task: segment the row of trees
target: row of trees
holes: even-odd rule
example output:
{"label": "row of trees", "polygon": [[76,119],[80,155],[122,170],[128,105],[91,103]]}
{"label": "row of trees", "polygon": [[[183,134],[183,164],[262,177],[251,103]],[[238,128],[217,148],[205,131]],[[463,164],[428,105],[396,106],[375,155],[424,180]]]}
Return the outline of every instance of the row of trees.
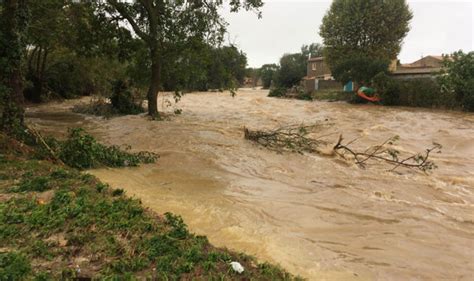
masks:
{"label": "row of trees", "polygon": [[[146,89],[150,115],[158,115],[157,96],[159,91],[219,89],[234,88],[243,81],[245,74],[246,56],[234,46],[222,46],[226,25],[219,13],[224,1],[174,1],[152,0],[126,1],[89,1],[55,0],[34,1],[28,0],[5,0],[0,3],[1,82],[0,87],[1,128],[11,127],[13,123],[22,123],[24,97],[37,103],[52,96],[68,97],[91,94],[109,94],[113,80],[127,80],[139,88]],[[263,4],[261,0],[232,1],[229,5],[232,13],[243,9],[257,11]]]}
{"label": "row of trees", "polygon": [[321,57],[323,54],[323,46],[317,43],[313,43],[309,45],[303,45],[300,52],[284,54],[280,59],[279,64],[264,64],[258,71],[258,76],[262,81],[264,90],[271,87],[290,88],[298,84],[305,75],[306,77],[307,69],[307,62],[309,57]]}

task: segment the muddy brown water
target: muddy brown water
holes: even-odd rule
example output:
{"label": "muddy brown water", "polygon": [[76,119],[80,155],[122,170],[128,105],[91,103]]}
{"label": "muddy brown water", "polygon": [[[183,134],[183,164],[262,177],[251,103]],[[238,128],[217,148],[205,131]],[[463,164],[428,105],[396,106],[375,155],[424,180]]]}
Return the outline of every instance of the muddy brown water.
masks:
{"label": "muddy brown water", "polygon": [[[107,120],[70,113],[70,108],[76,101],[38,106],[28,109],[28,120],[42,131],[62,136],[68,127],[83,126],[103,141],[112,144],[131,144],[134,150],[155,151],[162,156],[157,163],[136,168],[94,170],[89,172],[117,188],[124,188],[129,194],[140,198],[145,205],[160,213],[169,211],[182,215],[192,231],[207,236],[213,244],[256,255],[261,261],[278,263],[291,272],[313,280],[474,280],[474,115],[469,113],[437,111],[409,108],[390,108],[366,105],[351,105],[343,103],[312,102],[266,98],[267,92],[260,90],[241,90],[234,99],[227,93],[198,93],[186,95],[176,107],[183,108],[183,114],[161,122],[148,122],[145,116],[126,116]],[[304,155],[287,153],[279,154],[254,145],[243,138],[243,128],[274,128],[285,124],[328,122],[320,134],[334,134],[326,139],[335,143],[340,132],[347,139],[361,137],[353,146],[361,149],[381,142],[394,135],[399,135],[398,149],[408,152],[422,151],[434,141],[444,145],[442,153],[432,156],[439,168],[430,175],[404,170],[394,173],[379,165],[361,169],[349,163],[330,156]],[[162,110],[172,112],[174,106]],[[160,106],[167,104],[160,98]]]}

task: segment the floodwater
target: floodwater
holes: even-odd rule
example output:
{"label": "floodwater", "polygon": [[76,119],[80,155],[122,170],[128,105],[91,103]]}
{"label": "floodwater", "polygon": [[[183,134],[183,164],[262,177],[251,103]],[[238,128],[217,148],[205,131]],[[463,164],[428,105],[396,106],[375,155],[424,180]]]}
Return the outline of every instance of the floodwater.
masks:
{"label": "floodwater", "polygon": [[[474,114],[407,108],[391,108],[367,105],[351,105],[343,103],[313,102],[267,98],[267,92],[260,90],[240,90],[234,99],[227,93],[202,93],[188,94],[176,105],[167,107],[166,97],[158,99],[163,111],[172,112],[175,107],[183,108],[182,115],[173,116],[167,122],[148,121],[146,116],[127,116],[105,120],[73,114],[68,110],[76,101],[38,106],[28,110],[28,119],[41,130],[59,135],[64,134],[68,126],[84,126],[104,142],[111,144],[131,144],[134,150],[146,150],[159,153],[161,157],[157,163],[136,168],[94,170],[89,172],[115,187],[125,189],[128,194],[140,198],[145,205],[160,213],[169,211],[182,215],[193,232],[208,236],[213,244],[256,255],[261,261],[278,263],[291,272],[313,280],[474,280]],[[435,141],[443,145],[442,153],[432,156],[439,168],[429,175],[402,169],[396,173],[387,171],[389,167],[379,164],[362,169],[334,156],[278,153],[259,147],[243,138],[243,128],[266,129],[292,124],[312,124],[321,122],[327,124],[321,128],[321,135],[331,134],[326,140],[335,143],[340,133],[347,139],[360,138],[352,147],[364,149],[395,135],[401,136],[396,148],[406,152],[422,152]]]}

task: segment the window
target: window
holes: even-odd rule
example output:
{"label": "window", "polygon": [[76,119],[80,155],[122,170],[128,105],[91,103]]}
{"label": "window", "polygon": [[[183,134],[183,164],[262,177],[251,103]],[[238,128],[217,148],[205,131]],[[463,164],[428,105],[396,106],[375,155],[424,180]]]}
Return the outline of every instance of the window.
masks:
{"label": "window", "polygon": [[312,63],[312,70],[315,71],[317,70],[317,65],[314,61],[314,63]]}

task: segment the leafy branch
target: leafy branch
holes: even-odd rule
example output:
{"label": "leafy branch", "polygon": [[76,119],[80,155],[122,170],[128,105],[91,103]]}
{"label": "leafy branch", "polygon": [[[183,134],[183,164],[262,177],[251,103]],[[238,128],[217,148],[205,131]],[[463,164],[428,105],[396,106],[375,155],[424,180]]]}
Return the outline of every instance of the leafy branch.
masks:
{"label": "leafy branch", "polygon": [[317,148],[321,145],[328,144],[324,141],[320,139],[323,137],[313,138],[308,136],[317,128],[322,125],[318,125],[302,126],[298,126],[296,125],[281,127],[274,130],[261,130],[263,131],[255,130],[255,131],[244,128],[245,139],[253,141],[271,150],[282,152],[283,150],[301,153],[303,152],[318,153]]}

